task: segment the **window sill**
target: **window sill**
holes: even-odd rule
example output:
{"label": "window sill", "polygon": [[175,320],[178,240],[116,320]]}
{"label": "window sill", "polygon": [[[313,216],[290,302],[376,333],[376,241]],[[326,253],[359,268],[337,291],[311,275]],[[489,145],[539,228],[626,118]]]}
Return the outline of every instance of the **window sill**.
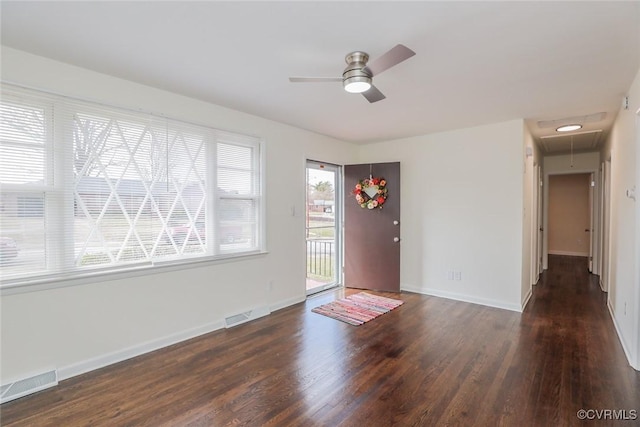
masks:
{"label": "window sill", "polygon": [[89,284],[99,282],[123,279],[182,270],[192,268],[197,268],[226,263],[250,260],[266,255],[268,251],[255,251],[246,253],[212,256],[161,262],[150,264],[134,265],[106,271],[102,270],[71,273],[13,280],[0,284],[0,295],[5,296]]}

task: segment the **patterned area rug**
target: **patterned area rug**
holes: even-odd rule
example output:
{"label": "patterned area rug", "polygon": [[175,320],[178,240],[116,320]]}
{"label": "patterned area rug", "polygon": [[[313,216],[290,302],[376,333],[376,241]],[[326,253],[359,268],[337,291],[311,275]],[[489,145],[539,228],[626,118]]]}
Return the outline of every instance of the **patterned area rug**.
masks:
{"label": "patterned area rug", "polygon": [[312,309],[313,312],[327,316],[347,323],[353,325],[358,326],[394,309],[403,304],[403,301],[360,292],[342,299],[331,302]]}

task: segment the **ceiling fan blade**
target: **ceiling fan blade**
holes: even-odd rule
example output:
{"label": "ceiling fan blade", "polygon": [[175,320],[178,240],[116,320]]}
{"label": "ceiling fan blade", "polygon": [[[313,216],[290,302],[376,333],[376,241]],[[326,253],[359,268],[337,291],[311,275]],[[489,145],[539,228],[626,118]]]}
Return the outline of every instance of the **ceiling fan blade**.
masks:
{"label": "ceiling fan blade", "polygon": [[368,72],[369,72],[371,76],[375,76],[415,55],[415,52],[401,44],[398,44],[368,65],[363,69]]}
{"label": "ceiling fan blade", "polygon": [[291,82],[342,82],[344,78],[340,77],[290,77],[289,80]]}
{"label": "ceiling fan blade", "polygon": [[371,103],[372,103],[385,99],[386,97],[383,93],[379,91],[376,87],[372,85],[371,88],[361,94]]}

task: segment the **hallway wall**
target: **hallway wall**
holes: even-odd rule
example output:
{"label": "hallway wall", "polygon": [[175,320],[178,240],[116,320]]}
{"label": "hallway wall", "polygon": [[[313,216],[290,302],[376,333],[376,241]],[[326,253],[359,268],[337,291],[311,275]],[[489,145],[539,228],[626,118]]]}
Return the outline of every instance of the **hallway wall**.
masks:
{"label": "hallway wall", "polygon": [[640,256],[637,252],[639,244],[640,234],[635,231],[639,225],[638,202],[627,196],[627,191],[633,188],[638,182],[638,165],[636,159],[638,147],[638,117],[637,112],[640,108],[640,70],[639,70],[628,93],[629,99],[629,110],[620,110],[611,133],[601,153],[602,161],[611,158],[611,212],[610,235],[610,276],[608,303],[616,327],[629,361],[636,369],[640,369]]}

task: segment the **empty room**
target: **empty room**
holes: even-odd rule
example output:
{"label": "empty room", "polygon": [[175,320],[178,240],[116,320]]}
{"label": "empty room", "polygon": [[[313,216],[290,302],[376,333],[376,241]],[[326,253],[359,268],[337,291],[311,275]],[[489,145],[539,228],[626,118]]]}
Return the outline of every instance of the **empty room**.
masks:
{"label": "empty room", "polygon": [[99,1],[0,1],[0,424],[4,426],[509,426],[637,425],[640,411],[640,48],[640,1],[623,2]]}

